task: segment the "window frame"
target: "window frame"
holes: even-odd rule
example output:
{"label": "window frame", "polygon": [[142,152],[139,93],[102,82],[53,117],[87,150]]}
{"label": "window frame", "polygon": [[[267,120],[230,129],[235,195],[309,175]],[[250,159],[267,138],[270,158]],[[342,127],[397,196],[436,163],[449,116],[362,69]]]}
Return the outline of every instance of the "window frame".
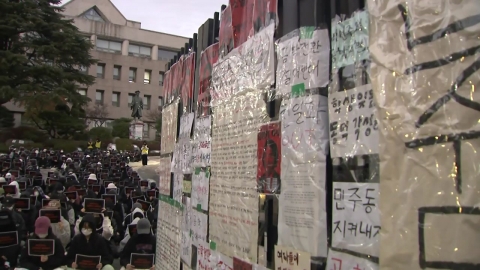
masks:
{"label": "window frame", "polygon": [[[114,80],[116,80],[120,81],[121,79],[121,71],[122,67],[118,65],[114,65],[113,70],[113,76],[112,76]],[[118,69],[118,75],[115,75],[115,70]]]}
{"label": "window frame", "polygon": [[[95,99],[95,104],[100,105],[104,105],[104,99],[105,91],[100,89],[97,89],[95,93],[96,94]],[[97,94],[99,94],[100,92],[101,98],[99,101],[97,98]]]}
{"label": "window frame", "polygon": [[[138,80],[136,80],[138,75],[137,72],[137,68],[131,67],[129,69],[129,81],[130,83],[134,83]],[[133,80],[132,77],[130,76],[130,72],[133,71]]]}
{"label": "window frame", "polygon": [[[105,69],[106,65],[103,63],[98,63],[97,65],[97,69],[96,73],[97,71],[96,77],[99,78],[104,79],[105,77]],[[100,68],[102,69],[102,73],[97,72],[99,71],[99,67]],[[101,74],[100,76],[98,75]]]}
{"label": "window frame", "polygon": [[[120,103],[121,93],[119,92],[114,91],[113,93],[112,91],[112,104],[110,104],[114,107],[120,107]],[[113,99],[114,95],[115,96],[117,97],[117,100],[116,103]]]}

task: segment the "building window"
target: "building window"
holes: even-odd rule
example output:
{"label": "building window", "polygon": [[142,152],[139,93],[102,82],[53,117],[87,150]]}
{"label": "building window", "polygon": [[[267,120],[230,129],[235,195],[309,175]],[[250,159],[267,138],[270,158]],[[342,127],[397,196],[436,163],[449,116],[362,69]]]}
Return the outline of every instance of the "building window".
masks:
{"label": "building window", "polygon": [[79,69],[80,73],[84,74],[88,74],[88,67],[80,66]]}
{"label": "building window", "polygon": [[95,102],[96,104],[103,105],[104,103],[104,91],[102,90],[97,90],[96,93],[96,97]]}
{"label": "building window", "polygon": [[129,55],[132,56],[147,57],[151,57],[151,47],[142,46],[138,45],[134,45],[130,44],[129,47]]}
{"label": "building window", "polygon": [[133,100],[133,96],[134,98],[135,94],[128,94],[128,107],[131,107]]}
{"label": "building window", "polygon": [[97,78],[104,78],[105,68],[105,64],[97,64]]}
{"label": "building window", "polygon": [[150,110],[151,100],[151,96],[147,95],[144,95],[144,99],[143,101],[144,105],[143,103],[145,109],[148,110]]}
{"label": "building window", "polygon": [[96,48],[99,52],[100,51],[115,53],[120,53],[121,55],[122,47],[122,43],[120,42],[105,40],[101,39],[97,39],[96,42]]}
{"label": "building window", "polygon": [[78,89],[77,91],[80,95],[85,96],[87,95],[87,90],[85,89]]}
{"label": "building window", "polygon": [[102,17],[97,11],[95,8],[92,8],[90,9],[84,13],[83,17],[89,20],[97,21],[101,22],[105,22],[105,21]]}
{"label": "building window", "polygon": [[149,138],[150,125],[148,123],[144,123],[143,134],[143,138],[145,139]]}
{"label": "building window", "polygon": [[151,70],[145,70],[144,75],[144,84],[150,84],[151,80],[151,76],[152,72]]}
{"label": "building window", "polygon": [[159,85],[162,86],[163,86],[164,76],[164,72],[160,71],[159,74]]}
{"label": "building window", "polygon": [[162,110],[163,104],[163,97],[159,96],[158,99],[158,109],[161,110]]}
{"label": "building window", "polygon": [[158,51],[158,60],[169,61],[175,57],[178,53],[178,52],[171,51],[160,49]]}
{"label": "building window", "polygon": [[117,107],[121,106],[120,105],[120,92],[113,92],[112,95],[112,106]]}
{"label": "building window", "polygon": [[121,78],[121,66],[119,66],[115,65],[113,71],[113,79],[116,80],[120,80]]}
{"label": "building window", "polygon": [[136,82],[137,73],[137,69],[135,68],[130,68],[129,71],[129,82]]}

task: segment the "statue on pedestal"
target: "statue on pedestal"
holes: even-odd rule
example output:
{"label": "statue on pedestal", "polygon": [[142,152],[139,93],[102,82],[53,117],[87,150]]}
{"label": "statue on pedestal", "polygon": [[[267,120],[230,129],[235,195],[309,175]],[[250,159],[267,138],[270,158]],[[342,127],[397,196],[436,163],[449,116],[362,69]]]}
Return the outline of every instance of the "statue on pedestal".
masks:
{"label": "statue on pedestal", "polygon": [[133,117],[135,121],[135,119],[141,120],[140,119],[142,116],[143,105],[143,101],[139,94],[140,94],[140,91],[137,90],[135,93],[135,96],[133,96],[131,106],[131,107],[132,112],[131,117]]}

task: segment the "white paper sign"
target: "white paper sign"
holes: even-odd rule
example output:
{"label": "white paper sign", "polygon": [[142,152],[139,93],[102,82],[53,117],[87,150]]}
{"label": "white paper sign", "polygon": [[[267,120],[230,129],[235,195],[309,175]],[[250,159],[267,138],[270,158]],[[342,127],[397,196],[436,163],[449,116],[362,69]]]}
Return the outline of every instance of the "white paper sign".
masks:
{"label": "white paper sign", "polygon": [[326,269],[331,270],[379,270],[378,264],[372,262],[362,258],[357,257],[344,253],[333,251],[331,248],[328,253],[327,264]]}
{"label": "white paper sign", "polygon": [[161,154],[172,153],[174,150],[176,140],[177,128],[178,105],[178,101],[164,108],[162,112],[162,123],[161,146]]}
{"label": "white paper sign", "polygon": [[191,217],[192,217],[191,221],[191,225],[192,235],[191,234],[193,244],[198,247],[198,243],[203,243],[207,241],[208,225],[208,216],[202,212],[196,211],[198,210],[193,209]]}
{"label": "white paper sign", "polygon": [[325,196],[326,172],[326,158],[328,142],[328,132],[326,128],[328,124],[327,105],[327,98],[318,95],[288,99],[284,99],[280,110],[282,122],[282,146],[281,179],[288,179],[288,181],[282,181],[282,191],[279,197],[278,245],[287,246],[299,250],[308,250],[312,256],[327,257],[327,228]]}
{"label": "white paper sign", "polygon": [[180,269],[180,257],[182,233],[182,228],[183,212],[180,207],[175,207],[172,199],[166,199],[170,202],[166,202],[163,200],[159,200],[159,216],[157,224],[157,234],[156,232],[157,239],[156,262],[155,266],[156,270],[176,270]]}
{"label": "white paper sign", "polygon": [[159,171],[159,192],[160,194],[169,196],[170,195],[171,185],[171,172],[170,174],[171,168],[171,159],[170,157],[160,158]]}
{"label": "white paper sign", "polygon": [[303,83],[305,85],[305,89],[309,89],[328,86],[329,81],[329,75],[330,47],[329,34],[327,29],[317,29],[313,30],[312,27],[303,27],[294,31],[281,39],[277,47],[277,60],[276,85],[280,93],[285,94],[290,93],[292,86]]}
{"label": "white paper sign", "polygon": [[194,140],[193,144],[192,142],[193,167],[203,167],[210,166],[211,152],[211,116],[203,117],[195,119]]}
{"label": "white paper sign", "polygon": [[332,247],[349,250],[363,254],[378,257],[379,249],[380,227],[380,213],[377,207],[379,192],[379,183],[357,183],[333,182],[332,227]]}
{"label": "white paper sign", "polygon": [[198,172],[200,173],[195,172],[192,176],[192,193],[191,191],[192,206],[197,208],[200,206],[201,210],[208,211],[209,188],[209,173],[202,171]]}
{"label": "white paper sign", "polygon": [[371,85],[367,84],[350,90],[331,93],[328,98],[329,102],[330,135],[331,153],[332,158],[360,155],[378,154],[379,139],[378,136],[378,122],[374,112],[376,111],[373,96],[373,91]]}
{"label": "white paper sign", "polygon": [[174,174],[173,191],[173,199],[178,202],[181,203],[182,203],[183,188],[183,177],[184,175],[180,173],[176,173]]}
{"label": "white paper sign", "polygon": [[189,113],[181,116],[180,120],[180,124],[179,139],[190,138],[191,131],[194,118],[194,113]]}
{"label": "white paper sign", "polygon": [[192,255],[192,247],[190,234],[191,214],[191,201],[189,197],[186,197],[186,203],[185,203],[183,208],[182,227],[181,250],[181,251],[180,255],[185,267],[185,263],[186,264],[190,266],[191,265]]}

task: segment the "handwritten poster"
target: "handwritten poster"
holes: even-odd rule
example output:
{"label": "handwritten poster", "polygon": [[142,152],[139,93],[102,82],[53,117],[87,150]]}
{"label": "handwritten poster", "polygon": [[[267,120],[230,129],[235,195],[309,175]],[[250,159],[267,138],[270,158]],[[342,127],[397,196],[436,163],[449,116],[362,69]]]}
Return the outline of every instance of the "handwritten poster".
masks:
{"label": "handwritten poster", "polygon": [[331,154],[332,158],[359,155],[378,154],[378,121],[375,115],[375,106],[374,102],[373,91],[370,84],[348,90],[330,93],[329,98],[330,142],[332,151]]}
{"label": "handwritten poster", "polygon": [[379,183],[355,183],[333,182],[332,228],[332,247],[349,250],[360,254],[378,257],[379,248],[378,243],[381,229],[380,222],[380,215],[378,207],[379,187]]}
{"label": "handwritten poster", "polygon": [[188,114],[184,114],[180,119],[180,127],[178,143],[175,145],[171,171],[175,173],[190,174],[192,171],[192,146],[190,140],[190,136],[194,117],[194,113],[190,113]]}
{"label": "handwritten poster", "polygon": [[178,102],[174,102],[163,109],[162,114],[162,122],[161,145],[161,154],[173,153],[176,142],[177,132],[177,128],[178,106]]}
{"label": "handwritten poster", "polygon": [[182,262],[187,265],[191,266],[192,256],[192,246],[190,234],[191,226],[190,227],[191,221],[191,211],[192,213],[191,205],[191,201],[189,197],[185,197],[185,203],[183,206],[183,213],[182,222],[181,229],[182,227],[181,238],[181,249],[180,254]]}
{"label": "handwritten poster", "polygon": [[310,263],[310,255],[308,252],[300,251],[287,247],[283,246],[275,245],[275,268],[285,270],[311,270]]}
{"label": "handwritten poster", "polygon": [[203,171],[197,169],[192,176],[192,194],[191,192],[192,205],[205,211],[208,211],[209,187],[210,182],[209,179],[210,175],[209,171]]}
{"label": "handwritten poster", "polygon": [[173,199],[178,202],[180,203],[182,202],[183,190],[183,179],[184,175],[180,173],[176,173],[174,174],[173,189]]}
{"label": "handwritten poster", "polygon": [[267,116],[263,97],[255,93],[233,98],[226,104],[215,107],[214,111],[212,133],[212,161],[210,182],[209,227],[209,239],[216,243],[217,251],[231,257],[236,257],[253,262],[257,262],[258,220],[259,203],[256,180],[257,170],[257,136],[259,127],[267,121]]}
{"label": "handwritten poster", "polygon": [[274,193],[279,194],[281,190],[281,181],[280,177],[281,163],[281,125],[278,123],[271,123],[261,126],[258,135],[258,144],[257,153],[258,159],[257,182],[257,188],[259,192],[271,194]]}
{"label": "handwritten poster", "polygon": [[289,94],[293,85],[304,84],[305,89],[309,89],[328,86],[329,80],[329,75],[330,47],[329,34],[327,29],[316,29],[313,27],[303,27],[293,31],[280,39],[277,43],[277,59],[276,84],[277,88],[281,94]]}
{"label": "handwritten poster", "polygon": [[[367,1],[370,18],[370,52],[372,56],[372,71],[370,75],[380,122],[380,195],[381,231],[379,268],[383,270],[408,269],[477,269],[480,265],[480,226],[479,195],[480,190],[478,165],[480,144],[480,97],[477,92],[480,81],[479,40],[477,35],[480,31],[479,12],[480,2],[446,0],[441,2],[427,1],[408,2],[397,0],[390,0],[386,6],[384,1]],[[417,16],[421,13],[434,16]]]}
{"label": "handwritten poster", "polygon": [[156,236],[157,236],[156,262],[155,266],[157,270],[176,270],[180,269],[180,258],[182,233],[183,209],[183,205],[166,196],[160,196],[159,205],[159,211]]}
{"label": "handwritten poster", "polygon": [[207,242],[208,226],[208,216],[202,212],[195,209],[195,208],[192,204],[193,208],[191,211],[191,225],[190,223],[191,228],[192,236],[191,234],[192,240],[192,244],[198,247],[198,244],[201,243]]}
{"label": "handwritten poster", "polygon": [[337,270],[376,270],[380,269],[377,264],[366,259],[357,257],[344,253],[333,251],[331,248],[328,253],[327,264],[326,269]]}
{"label": "handwritten poster", "polygon": [[202,270],[211,270],[213,265],[211,261],[212,257],[212,252],[209,247],[208,243],[204,242],[197,244],[197,261],[196,263],[197,269]]}
{"label": "handwritten poster", "polygon": [[369,20],[367,11],[360,11],[353,14],[351,18],[342,21],[338,18],[333,20],[331,30],[332,64],[334,70],[345,66],[350,65],[370,57],[368,49],[369,47],[369,34],[368,32]]}
{"label": "handwritten poster", "polygon": [[169,196],[170,195],[171,187],[171,172],[170,174],[171,168],[171,157],[162,157],[164,158],[160,158],[159,169],[158,168],[159,178],[159,192],[160,194]]}
{"label": "handwritten poster", "polygon": [[282,182],[282,191],[279,197],[278,245],[291,247],[297,250],[308,250],[312,256],[327,257],[327,228],[325,196],[326,172],[326,156],[328,152],[328,106],[326,97],[318,95],[310,95],[283,100],[280,111],[282,123],[282,145],[281,178],[290,180]]}
{"label": "handwritten poster", "polygon": [[210,166],[211,154],[211,116],[206,116],[195,119],[194,137],[194,141],[192,144],[193,154],[192,152],[193,158],[193,167],[203,167]]}

